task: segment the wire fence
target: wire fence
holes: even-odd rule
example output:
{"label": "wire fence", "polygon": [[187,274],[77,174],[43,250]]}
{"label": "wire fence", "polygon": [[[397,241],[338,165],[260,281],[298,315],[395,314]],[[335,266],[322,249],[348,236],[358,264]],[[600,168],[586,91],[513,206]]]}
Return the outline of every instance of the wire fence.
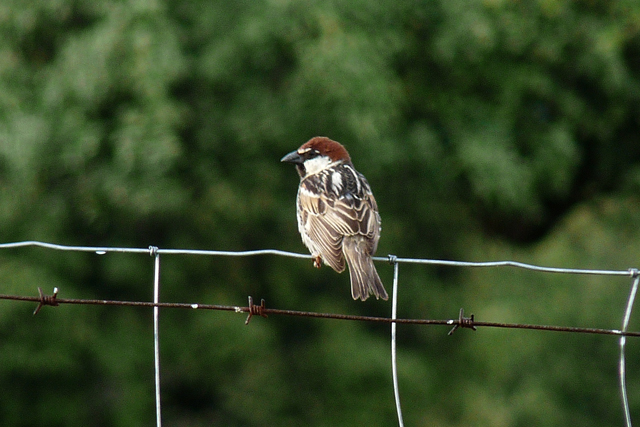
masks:
{"label": "wire fence", "polygon": [[[391,317],[378,317],[269,308],[264,300],[258,305],[253,302],[253,298],[248,296],[248,306],[238,306],[192,303],[162,303],[159,299],[161,255],[186,255],[240,257],[267,255],[311,259],[310,255],[277,250],[227,251],[176,249],[163,249],[153,246],[144,248],[72,246],[36,241],[24,241],[0,244],[0,250],[25,247],[39,247],[51,250],[83,252],[92,252],[100,255],[115,253],[147,254],[154,258],[153,302],[133,301],[59,298],[57,287],[50,296],[38,287],[38,296],[12,295],[0,294],[0,300],[28,301],[37,303],[34,316],[45,306],[56,306],[63,304],[108,305],[146,307],[153,308],[155,385],[156,425],[161,426],[161,404],[159,334],[159,308],[201,310],[219,310],[247,314],[245,324],[249,324],[253,316],[283,315],[342,320],[387,323],[391,324],[391,354],[394,395],[399,426],[404,427],[402,414],[397,372],[397,324],[446,325],[451,327],[449,335],[459,328],[475,329],[482,327],[520,329],[619,336],[619,367],[618,372],[622,403],[626,427],[632,427],[626,384],[626,367],[625,354],[627,337],[640,337],[640,331],[627,331],[640,280],[640,272],[636,267],[625,270],[605,270],[547,267],[512,261],[478,262],[405,258],[389,255],[385,257],[373,257],[375,261],[391,263],[394,270]],[[469,268],[488,268],[511,267],[545,273],[614,276],[625,276],[631,278],[631,286],[623,317],[621,329],[603,329],[597,328],[476,321],[473,314],[466,318],[462,308],[457,317],[450,319],[427,319],[397,318],[397,300],[399,276],[399,265],[404,263]]]}

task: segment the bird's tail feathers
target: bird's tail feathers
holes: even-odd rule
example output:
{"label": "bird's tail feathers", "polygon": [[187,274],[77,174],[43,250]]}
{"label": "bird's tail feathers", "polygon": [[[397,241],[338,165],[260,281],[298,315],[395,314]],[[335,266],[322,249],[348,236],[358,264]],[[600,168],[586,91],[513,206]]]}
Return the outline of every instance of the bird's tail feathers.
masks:
{"label": "bird's tail feathers", "polygon": [[344,254],[349,267],[352,296],[354,300],[360,299],[364,301],[371,295],[375,295],[376,299],[380,298],[384,300],[388,300],[388,295],[383,285],[372,260],[371,255],[367,254],[362,246],[358,244],[358,240],[345,239],[343,243],[344,245]]}

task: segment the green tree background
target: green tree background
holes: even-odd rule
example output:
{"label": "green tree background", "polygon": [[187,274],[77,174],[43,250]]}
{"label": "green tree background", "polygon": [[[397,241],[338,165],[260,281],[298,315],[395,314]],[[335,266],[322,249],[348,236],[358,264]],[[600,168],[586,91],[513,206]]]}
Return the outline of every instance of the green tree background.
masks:
{"label": "green tree background", "polygon": [[[482,261],[508,259],[554,266],[618,269],[638,266],[640,229],[640,4],[636,1],[491,0],[279,1],[4,0],[0,5],[0,241],[41,240],[64,244],[233,250],[272,248],[303,252],[295,221],[296,172],[278,159],[314,135],[325,135],[344,143],[375,191],[384,224],[378,254]],[[395,425],[391,379],[388,326],[275,316],[243,326],[244,316],[216,312],[161,310],[163,416],[166,425],[191,426]],[[620,426],[622,417],[617,381],[617,339],[610,337],[484,329],[447,336],[444,327],[399,326],[400,389],[407,426]],[[31,304],[0,302],[0,424],[4,426],[153,426],[154,415],[151,313],[148,309],[89,306],[46,308],[33,318]],[[510,270],[470,270],[404,265],[400,269],[400,317],[453,318],[461,306],[479,320],[619,328],[630,280],[552,275]],[[245,305],[247,295],[265,299],[270,307],[388,316],[389,302],[352,302],[346,276],[312,268],[310,261],[275,257],[227,258],[164,256],[162,262],[162,301]],[[152,259],[148,256],[63,253],[34,248],[0,252],[0,293],[34,295],[37,287],[59,287],[63,297],[151,300]],[[628,379],[632,415],[640,415],[640,342],[628,342]],[[380,275],[390,290],[392,268],[379,263]]]}

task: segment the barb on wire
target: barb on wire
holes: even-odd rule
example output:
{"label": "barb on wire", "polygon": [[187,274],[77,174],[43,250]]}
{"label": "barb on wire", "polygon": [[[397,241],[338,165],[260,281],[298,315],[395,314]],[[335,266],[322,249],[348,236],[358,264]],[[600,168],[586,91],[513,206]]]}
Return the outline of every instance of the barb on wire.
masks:
{"label": "barb on wire", "polygon": [[448,335],[452,335],[458,328],[468,328],[476,331],[477,329],[474,323],[474,313],[469,317],[464,317],[464,310],[465,309],[461,308],[459,314],[457,322],[452,321],[454,320],[449,321],[455,326],[449,331]]}
{"label": "barb on wire", "polygon": [[53,306],[57,306],[59,305],[57,301],[58,288],[54,288],[53,295],[49,296],[44,294],[41,288],[42,287],[38,287],[39,298],[39,302],[38,306],[34,309],[33,315],[35,315],[41,310],[43,306],[48,305]]}
{"label": "barb on wire", "polygon": [[248,298],[248,315],[245,322],[245,325],[248,325],[253,315],[257,315],[266,318],[268,317],[266,313],[265,302],[264,298],[261,300],[261,304],[258,306],[254,305],[253,299],[250,295]]}

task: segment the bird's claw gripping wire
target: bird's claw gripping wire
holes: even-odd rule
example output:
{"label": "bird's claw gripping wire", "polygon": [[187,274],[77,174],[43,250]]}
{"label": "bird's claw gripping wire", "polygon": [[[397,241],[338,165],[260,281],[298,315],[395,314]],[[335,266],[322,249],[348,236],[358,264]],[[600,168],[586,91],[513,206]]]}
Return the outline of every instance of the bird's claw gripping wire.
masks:
{"label": "bird's claw gripping wire", "polygon": [[460,308],[459,316],[457,321],[450,321],[451,323],[455,323],[454,327],[449,331],[448,335],[452,335],[458,328],[468,328],[474,330],[478,330],[474,324],[474,313],[469,317],[464,317],[464,308]]}

